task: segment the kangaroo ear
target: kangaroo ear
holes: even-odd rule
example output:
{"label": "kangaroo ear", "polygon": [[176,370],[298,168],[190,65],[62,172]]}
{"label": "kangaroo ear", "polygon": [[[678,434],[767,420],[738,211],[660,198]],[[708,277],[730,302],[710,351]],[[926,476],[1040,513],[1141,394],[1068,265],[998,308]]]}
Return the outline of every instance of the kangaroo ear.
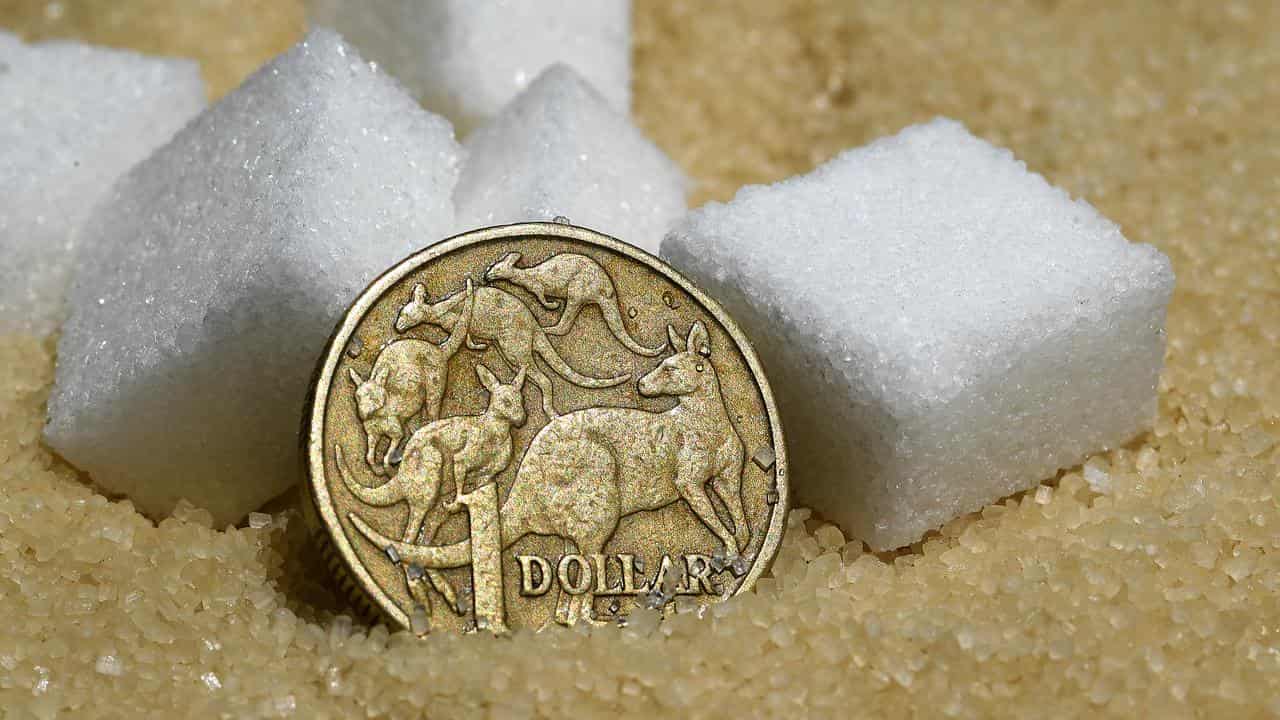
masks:
{"label": "kangaroo ear", "polygon": [[514,266],[522,257],[520,253],[515,251],[507,253],[500,262],[505,265]]}
{"label": "kangaroo ear", "polygon": [[354,368],[349,368],[348,371],[350,380],[357,386],[362,385],[365,381]]}
{"label": "kangaroo ear", "polygon": [[425,285],[421,283],[417,283],[414,287],[413,292],[413,300],[417,303],[425,303],[427,299],[427,295]]}
{"label": "kangaroo ear", "polygon": [[527,366],[522,366],[513,380],[513,384],[517,390],[522,390],[526,377]]}
{"label": "kangaroo ear", "polygon": [[389,376],[390,366],[385,364],[384,366],[376,369],[373,373],[370,379],[377,385],[385,385],[386,382]]}
{"label": "kangaroo ear", "polygon": [[491,371],[483,364],[477,364],[475,368],[477,375],[483,386],[491,392],[495,390],[499,383],[497,379]]}
{"label": "kangaroo ear", "polygon": [[669,341],[671,346],[677,353],[684,352],[686,349],[685,341],[681,338],[679,336],[673,326],[669,325],[667,329]]}
{"label": "kangaroo ear", "polygon": [[696,321],[692,327],[689,334],[687,344],[688,349],[704,357],[710,357],[711,352],[707,330],[701,321]]}

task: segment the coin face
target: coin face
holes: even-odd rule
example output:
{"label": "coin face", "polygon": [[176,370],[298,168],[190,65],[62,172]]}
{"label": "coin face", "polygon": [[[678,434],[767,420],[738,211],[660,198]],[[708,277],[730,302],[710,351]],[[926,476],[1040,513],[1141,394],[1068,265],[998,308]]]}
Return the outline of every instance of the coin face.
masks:
{"label": "coin face", "polygon": [[410,257],[376,280],[351,307],[332,337],[317,372],[305,448],[313,508],[342,572],[390,619],[417,632],[542,628],[550,623],[621,622],[634,607],[713,602],[749,588],[771,562],[781,539],[788,501],[785,446],[770,390],[748,341],[720,307],[655,257],[599,233],[561,223],[531,223],[478,230],[449,239]]}

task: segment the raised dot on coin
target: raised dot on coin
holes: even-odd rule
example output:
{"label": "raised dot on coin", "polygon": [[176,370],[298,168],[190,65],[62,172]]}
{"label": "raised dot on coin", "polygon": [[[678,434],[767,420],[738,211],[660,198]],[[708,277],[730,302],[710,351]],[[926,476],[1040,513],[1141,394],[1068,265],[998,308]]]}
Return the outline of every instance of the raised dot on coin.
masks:
{"label": "raised dot on coin", "polygon": [[752,457],[752,461],[762,470],[766,471],[773,467],[777,458],[772,447],[766,446],[757,451]]}

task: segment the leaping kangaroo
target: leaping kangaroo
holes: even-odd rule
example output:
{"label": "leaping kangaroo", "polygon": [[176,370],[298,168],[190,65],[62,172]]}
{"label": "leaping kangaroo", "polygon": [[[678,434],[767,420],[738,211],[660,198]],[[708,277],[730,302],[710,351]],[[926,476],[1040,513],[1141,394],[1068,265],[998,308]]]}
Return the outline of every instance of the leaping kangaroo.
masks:
{"label": "leaping kangaroo", "polygon": [[[445,473],[453,477],[460,493],[465,480],[481,485],[489,482],[509,465],[513,452],[511,428],[522,426],[526,420],[522,394],[526,371],[521,369],[510,384],[502,384],[486,366],[477,364],[476,373],[489,395],[488,407],[482,414],[447,417],[431,422],[414,433],[406,444],[399,471],[382,485],[370,487],[355,480],[346,463],[340,445],[334,444],[335,462],[344,486],[363,503],[381,508],[405,501],[410,510],[403,536],[403,542],[431,542],[440,523],[424,525],[428,513],[437,503]],[[427,575],[438,590],[459,613],[456,596],[448,582],[436,569],[427,569]],[[408,575],[409,589],[415,600],[427,606],[426,590],[414,581],[421,579]]]}
{"label": "leaping kangaroo", "polygon": [[[547,423],[532,440],[500,511],[501,543],[504,550],[528,534],[559,535],[585,555],[600,553],[624,516],[641,511],[658,509],[682,499],[722,543],[730,562],[749,546],[751,535],[740,493],[745,449],[723,402],[706,329],[699,320],[684,341],[669,327],[670,344],[677,351],[640,379],[637,388],[644,397],[675,396],[678,404],[663,413],[631,408],[594,408],[568,413]],[[393,540],[373,529],[354,512],[348,516],[360,533],[380,548],[395,547],[402,562],[435,568],[461,567],[472,561],[470,540],[445,546],[431,547]],[[589,620],[594,596],[590,592],[572,599],[562,621]],[[731,515],[732,531],[717,515],[708,493],[708,483]]]}
{"label": "leaping kangaroo", "polygon": [[[534,353],[539,356],[558,374],[573,384],[589,388],[606,388],[622,384],[632,377],[627,374],[606,378],[590,377],[577,372],[562,359],[529,309],[521,300],[501,289],[483,285],[473,289],[474,305],[467,337],[495,342],[500,355],[513,371],[523,368],[541,391],[543,409],[549,419],[559,415],[554,406],[552,382],[534,361]],[[434,302],[429,301],[425,286],[420,283],[414,286],[413,298],[400,312],[395,322],[395,329],[402,333],[419,324],[426,323],[452,333],[464,315],[465,291],[460,291]],[[482,349],[488,345],[473,345],[473,349]]]}
{"label": "leaping kangaroo", "polygon": [[489,281],[504,280],[525,289],[536,297],[539,303],[551,311],[563,307],[561,317],[555,325],[544,329],[548,335],[559,336],[567,334],[584,306],[591,303],[598,307],[606,324],[616,339],[633,352],[646,357],[655,357],[665,349],[665,345],[646,347],[634,339],[626,328],[619,307],[616,289],[608,273],[593,258],[573,253],[561,253],[530,267],[519,267],[515,264],[522,258],[519,252],[509,252],[487,270],[484,278]]}

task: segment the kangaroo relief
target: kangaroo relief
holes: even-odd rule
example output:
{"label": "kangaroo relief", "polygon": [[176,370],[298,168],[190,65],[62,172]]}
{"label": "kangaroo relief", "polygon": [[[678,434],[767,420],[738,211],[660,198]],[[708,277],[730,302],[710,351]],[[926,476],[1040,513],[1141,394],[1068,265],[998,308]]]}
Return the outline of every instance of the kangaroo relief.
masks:
{"label": "kangaroo relief", "polygon": [[[446,384],[449,361],[461,347],[473,314],[474,303],[471,282],[467,280],[460,314],[446,341],[440,345],[420,340],[407,339],[390,342],[379,354],[368,377],[363,377],[353,368],[348,369],[349,378],[354,385],[358,413],[365,432],[367,444],[366,459],[371,469],[378,474],[386,474],[404,435],[404,422],[422,411],[428,421],[438,419]],[[388,439],[388,446],[381,461],[377,460],[377,449],[383,438]]]}
{"label": "kangaroo relief", "polygon": [[[505,503],[499,512],[502,547],[507,548],[530,533],[563,537],[582,556],[600,555],[623,517],[644,510],[656,510],[682,499],[722,543],[727,562],[733,562],[750,541],[750,530],[740,495],[745,448],[726,411],[705,327],[698,321],[683,340],[670,328],[670,339],[677,352],[639,380],[638,391],[644,397],[675,396],[676,404],[666,412],[604,407],[576,411],[553,419],[537,433],[525,454]],[[444,547],[425,547],[385,537],[354,514],[351,521],[369,540],[382,547],[393,546],[402,560],[429,568],[455,567],[472,556],[470,541]],[[594,596],[590,589],[570,597],[570,602],[558,610],[557,620],[566,623],[589,619]],[[708,493],[714,492],[727,508],[732,528],[717,516]]]}
{"label": "kangaroo relief", "polygon": [[[464,334],[477,339],[494,343],[500,356],[512,370],[523,368],[541,391],[543,410],[548,418],[559,415],[554,406],[552,382],[536,363],[534,357],[538,356],[555,372],[569,382],[584,388],[604,388],[616,386],[631,379],[630,375],[602,378],[587,376],[575,370],[566,363],[549,341],[545,332],[523,301],[501,289],[489,286],[481,286],[474,289],[474,308],[471,321]],[[428,299],[425,286],[420,283],[414,286],[413,300],[400,310],[395,323],[396,331],[404,332],[419,324],[433,325],[453,334],[463,319],[465,292],[458,292],[433,302]]]}
{"label": "kangaroo relief", "polygon": [[486,270],[485,279],[491,281],[503,280],[520,287],[533,294],[543,307],[552,310],[564,307],[560,319],[554,326],[545,328],[547,335],[562,336],[569,332],[580,312],[588,305],[597,306],[607,326],[616,339],[634,353],[648,357],[658,356],[666,346],[646,347],[634,339],[624,324],[615,287],[612,278],[596,261],[584,255],[572,253],[557,253],[541,263],[528,267],[520,267],[515,264],[522,258],[520,252],[509,252]]}
{"label": "kangaroo relief", "polygon": [[[357,301],[332,337],[316,381],[307,449],[315,513],[356,586],[366,591],[386,616],[416,632],[536,629],[551,623],[621,623],[636,606],[667,609],[678,595],[704,605],[745,590],[766,570],[782,539],[788,495],[786,453],[773,401],[753,350],[719,307],[660,261],[614,239],[558,222],[485,228],[430,247],[382,275]],[[626,365],[627,374],[598,378],[579,369],[604,358]],[[400,335],[422,324],[444,330],[449,339],[438,345]],[[381,333],[387,342],[370,367],[359,357],[364,344]],[[535,301],[561,314],[549,327],[540,326]],[[584,307],[597,306],[609,333],[592,320],[578,322]],[[538,387],[542,412],[525,403],[525,384]],[[627,317],[618,296],[633,298],[647,310]],[[431,298],[427,284],[460,289]],[[404,438],[417,412],[425,422]],[[635,338],[665,338],[651,348]],[[520,258],[547,258],[522,268]],[[572,367],[557,350],[572,349]],[[453,610],[432,614],[433,601]],[[479,272],[489,284],[470,285]]]}
{"label": "kangaroo relief", "polygon": [[[404,502],[409,506],[409,517],[402,535],[404,542],[431,543],[439,524],[423,525],[429,512],[438,502],[444,475],[451,476],[456,486],[456,496],[462,496],[463,483],[469,480],[476,485],[487,484],[510,463],[512,455],[511,428],[523,425],[526,419],[522,393],[526,373],[522,368],[510,384],[501,384],[487,367],[477,364],[476,372],[489,396],[488,406],[482,414],[449,417],[433,421],[416,431],[406,444],[399,472],[380,486],[369,487],[355,480],[344,459],[340,442],[334,444],[334,459],[344,486],[365,504],[382,507]],[[457,607],[456,595],[447,581],[432,567],[424,573],[452,607]],[[429,608],[430,603],[421,582],[422,572],[405,568],[411,593],[419,603]],[[451,513],[457,510],[456,499],[447,506]]]}

